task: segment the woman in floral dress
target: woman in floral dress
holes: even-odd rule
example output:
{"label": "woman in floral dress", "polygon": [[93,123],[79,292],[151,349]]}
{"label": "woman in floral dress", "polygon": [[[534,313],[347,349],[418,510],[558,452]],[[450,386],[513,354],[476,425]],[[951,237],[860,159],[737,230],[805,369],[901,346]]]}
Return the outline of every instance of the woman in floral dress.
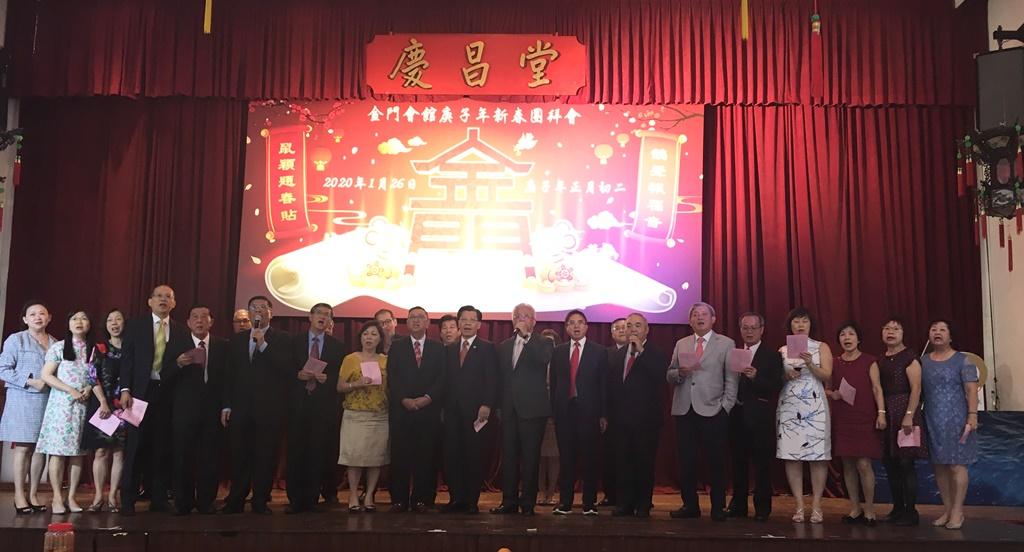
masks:
{"label": "woman in floral dress", "polygon": [[[42,378],[51,389],[43,419],[36,450],[40,453],[50,455],[48,468],[50,481],[53,491],[52,514],[76,513],[82,511],[74,496],[81,476],[84,452],[81,447],[81,438],[86,421],[86,407],[90,394],[94,394],[100,402],[100,415],[104,418],[109,417],[111,412],[101,386],[96,380],[92,361],[99,353],[90,335],[90,323],[88,315],[83,310],[75,310],[68,315],[68,330],[64,340],[53,344],[47,353]],[[65,463],[70,458],[69,495],[65,506],[62,488]]]}

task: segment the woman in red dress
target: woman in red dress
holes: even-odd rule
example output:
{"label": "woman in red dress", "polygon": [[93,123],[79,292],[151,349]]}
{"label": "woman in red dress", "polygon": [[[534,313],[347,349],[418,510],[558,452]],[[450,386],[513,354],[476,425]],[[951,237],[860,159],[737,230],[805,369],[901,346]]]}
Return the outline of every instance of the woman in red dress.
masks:
{"label": "woman in red dress", "polygon": [[[833,430],[833,456],[842,457],[844,477],[851,505],[850,513],[842,518],[843,523],[875,526],[874,494],[875,480],[871,459],[880,459],[882,455],[881,431],[887,425],[884,399],[879,376],[879,369],[875,358],[859,351],[862,332],[855,322],[841,324],[837,334],[842,353],[834,359],[830,390],[828,394],[831,399]],[[859,503],[863,491],[864,504]]]}

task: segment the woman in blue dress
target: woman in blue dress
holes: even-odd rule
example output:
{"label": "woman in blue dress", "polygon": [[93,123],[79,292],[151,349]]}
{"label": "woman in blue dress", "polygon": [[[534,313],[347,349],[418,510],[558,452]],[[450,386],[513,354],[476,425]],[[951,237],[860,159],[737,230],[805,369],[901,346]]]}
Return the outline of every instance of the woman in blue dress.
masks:
{"label": "woman in blue dress", "polygon": [[[0,441],[13,443],[13,467],[15,512],[19,515],[45,511],[46,507],[38,504],[37,493],[44,463],[44,456],[35,451],[40,428],[47,402],[49,389],[41,377],[45,353],[57,340],[45,331],[52,318],[46,306],[38,300],[27,301],[23,308],[23,321],[28,329],[10,335],[5,342],[0,357],[0,378],[6,385],[6,401],[0,425]],[[26,497],[24,485],[27,474],[29,479],[29,491]]]}
{"label": "woman in blue dress", "polygon": [[977,461],[978,370],[963,353],[953,349],[950,323],[944,320],[937,320],[929,326],[929,342],[932,351],[922,359],[922,385],[928,441],[937,484],[945,510],[943,514],[933,522],[933,526],[943,526],[947,529],[961,529],[964,520],[963,505],[968,485],[968,465]]}

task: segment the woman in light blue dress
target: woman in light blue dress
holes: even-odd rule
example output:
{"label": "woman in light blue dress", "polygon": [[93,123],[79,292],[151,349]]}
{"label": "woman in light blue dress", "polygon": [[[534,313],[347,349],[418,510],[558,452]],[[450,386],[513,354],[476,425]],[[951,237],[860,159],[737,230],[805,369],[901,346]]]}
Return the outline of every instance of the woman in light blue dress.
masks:
{"label": "woman in light blue dress", "polygon": [[[7,339],[0,354],[0,379],[5,383],[6,399],[3,415],[0,419],[0,441],[13,443],[13,470],[15,511],[19,515],[45,511],[46,507],[39,504],[37,493],[44,463],[44,455],[35,452],[36,445],[49,391],[41,376],[46,350],[57,340],[45,331],[52,318],[46,306],[34,300],[26,303],[23,308],[23,321],[28,329],[11,335]],[[29,491],[26,497],[24,485],[27,474],[29,479]]]}
{"label": "woman in light blue dress", "polygon": [[932,524],[950,529],[961,529],[964,520],[963,505],[968,486],[968,465],[977,461],[978,453],[977,435],[978,389],[978,370],[963,353],[953,349],[950,323],[939,319],[931,324],[929,330],[930,353],[922,358],[922,390],[928,442],[937,484],[945,510]]}
{"label": "woman in light blue dress", "polygon": [[[824,386],[831,376],[833,356],[828,344],[808,338],[808,351],[801,354],[799,358],[788,358],[788,349],[785,345],[779,349],[784,361],[784,384],[780,393],[776,420],[777,434],[777,458],[784,460],[787,479],[796,502],[796,509],[791,519],[799,524],[805,520],[803,489],[803,464],[808,463],[811,478],[812,502],[811,523],[821,523],[823,519],[821,500],[828,474],[828,463],[831,458],[831,424]],[[786,329],[794,335],[811,335],[813,321],[810,312],[799,306],[788,314]]]}
{"label": "woman in light blue dress", "polygon": [[[47,353],[42,376],[51,389],[37,443],[37,452],[50,454],[48,472],[53,491],[52,514],[77,513],[82,511],[76,500],[76,491],[80,479],[85,451],[81,448],[81,438],[86,421],[86,408],[90,395],[95,395],[100,403],[99,411],[100,417],[105,419],[111,415],[111,410],[96,375],[93,363],[101,354],[97,349],[90,332],[89,316],[83,310],[75,310],[68,316],[68,330],[64,340],[53,345]],[[65,463],[69,457],[70,461],[68,499],[64,501],[62,487]]]}

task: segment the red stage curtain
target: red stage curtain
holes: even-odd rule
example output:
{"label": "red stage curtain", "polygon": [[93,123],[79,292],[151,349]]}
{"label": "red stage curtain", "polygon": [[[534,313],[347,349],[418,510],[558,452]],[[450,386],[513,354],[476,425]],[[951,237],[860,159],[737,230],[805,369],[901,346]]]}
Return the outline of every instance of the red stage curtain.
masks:
{"label": "red stage curtain", "polygon": [[[102,329],[104,311],[117,306],[130,315],[144,311],[146,299],[155,283],[170,282],[175,288],[179,307],[175,315],[181,321],[193,301],[208,302],[215,315],[231,312],[235,282],[241,195],[242,154],[246,106],[240,102],[173,98],[140,101],[112,98],[24,101],[20,120],[27,130],[24,143],[22,183],[18,188],[14,217],[5,334],[21,326],[20,303],[34,296],[49,303],[53,317],[50,332],[61,337],[67,329],[65,311],[78,306],[91,312],[95,331]],[[216,333],[230,332],[229,318],[219,318]]]}
{"label": "red stage curtain", "polygon": [[928,0],[818,0],[823,33],[810,32],[815,0],[761,0],[750,3],[750,40],[740,39],[740,0],[591,0],[528,0],[504,3],[478,0],[395,0],[384,2],[322,0],[215,0],[212,35],[201,34],[203,2],[171,0],[11,1],[7,38],[14,55],[15,95],[51,97],[93,95],[336,99],[368,97],[364,76],[364,46],[376,32],[553,33],[577,36],[588,48],[590,59],[589,86],[567,101],[643,104],[658,103],[879,105],[884,104],[969,105],[975,102],[973,53],[985,50],[985,2],[972,2],[956,11],[951,2]]}

